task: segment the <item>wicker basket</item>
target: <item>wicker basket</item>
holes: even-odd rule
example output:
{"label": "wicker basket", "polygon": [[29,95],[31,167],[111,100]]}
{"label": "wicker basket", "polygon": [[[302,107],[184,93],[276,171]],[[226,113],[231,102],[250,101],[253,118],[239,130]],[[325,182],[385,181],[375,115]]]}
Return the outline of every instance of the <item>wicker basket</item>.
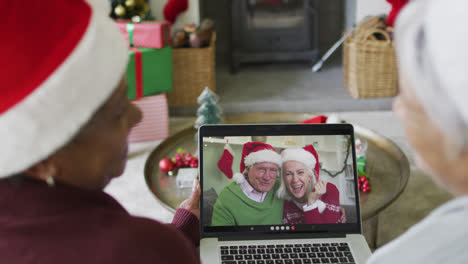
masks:
{"label": "wicker basket", "polygon": [[213,32],[211,43],[208,47],[200,48],[181,48],[173,49],[172,53],[173,59],[173,90],[167,93],[169,107],[170,106],[180,106],[197,104],[197,99],[205,87],[209,87],[212,91],[216,91],[215,76],[215,44],[216,36]]}
{"label": "wicker basket", "polygon": [[[397,95],[398,91],[398,77],[396,60],[393,42],[390,37],[387,31],[380,29],[379,23],[369,23],[364,27],[358,27],[354,33],[345,40],[343,47],[343,63],[344,85],[353,98],[393,97]],[[378,40],[375,36],[380,36]]]}

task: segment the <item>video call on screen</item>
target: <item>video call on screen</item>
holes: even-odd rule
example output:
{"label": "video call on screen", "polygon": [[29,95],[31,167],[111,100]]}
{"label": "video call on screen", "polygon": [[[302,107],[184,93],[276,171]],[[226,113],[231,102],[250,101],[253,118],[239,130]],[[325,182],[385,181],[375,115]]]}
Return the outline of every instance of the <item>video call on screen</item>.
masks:
{"label": "video call on screen", "polygon": [[[203,137],[202,148],[203,190],[203,226],[271,226],[272,230],[276,228],[289,228],[306,224],[326,224],[357,223],[356,199],[350,137],[346,135],[308,135],[304,136],[251,136]],[[318,155],[320,169],[318,177],[310,174],[307,166],[300,161],[285,163],[281,162],[281,167],[277,165],[277,173],[273,176],[275,170],[270,166],[254,170],[240,172],[240,165],[243,147],[246,142],[262,142],[271,145],[280,156],[285,149],[300,149],[311,144]],[[235,181],[234,177],[230,179],[220,168],[218,163],[227,152],[232,155],[232,173],[242,173],[247,183],[240,184]],[[282,190],[283,199],[278,198],[277,191]],[[317,200],[310,198],[319,196]],[[312,205],[310,201],[316,201]]]}

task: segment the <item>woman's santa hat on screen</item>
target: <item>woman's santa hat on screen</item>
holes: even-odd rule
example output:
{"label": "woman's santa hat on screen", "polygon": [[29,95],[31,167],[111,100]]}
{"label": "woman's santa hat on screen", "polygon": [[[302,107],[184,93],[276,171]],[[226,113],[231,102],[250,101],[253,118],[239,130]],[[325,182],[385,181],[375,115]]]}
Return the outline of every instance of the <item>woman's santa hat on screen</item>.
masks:
{"label": "woman's santa hat on screen", "polygon": [[316,149],[312,145],[308,145],[302,148],[290,149],[286,149],[281,152],[281,157],[283,163],[287,161],[297,161],[302,163],[306,165],[309,169],[315,173],[315,179],[317,182],[319,177],[320,171],[320,167],[318,155]]}
{"label": "woman's santa hat on screen", "polygon": [[112,94],[115,90],[126,70],[128,57],[127,46],[121,34],[110,18],[101,0],[94,3],[78,0],[69,1],[53,0],[46,2],[37,0],[25,1],[5,1],[0,4],[4,19],[0,26],[0,32],[8,38],[0,42],[1,57],[0,64],[0,79],[2,83],[0,90],[0,145],[2,149],[0,159],[0,179],[19,173],[43,160],[68,143]]}
{"label": "woman's santa hat on screen", "polygon": [[[243,145],[243,149],[242,154],[240,165],[240,172],[234,174],[233,178],[239,184],[245,181],[244,171],[249,167],[257,163],[268,162],[276,164],[281,168],[281,157],[271,145],[261,142],[248,142]],[[226,159],[225,166],[231,161],[230,159]],[[228,174],[226,174],[228,177],[229,178]]]}

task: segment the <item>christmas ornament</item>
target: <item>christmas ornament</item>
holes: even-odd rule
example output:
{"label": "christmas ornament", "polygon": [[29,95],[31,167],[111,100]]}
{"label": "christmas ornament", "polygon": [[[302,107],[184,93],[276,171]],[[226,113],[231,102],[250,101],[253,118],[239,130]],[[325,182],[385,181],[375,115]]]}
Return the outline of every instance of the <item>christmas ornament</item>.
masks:
{"label": "christmas ornament", "polygon": [[361,175],[359,175],[358,178],[358,183],[359,189],[365,193],[369,192],[371,189],[369,181],[369,178],[365,176]]}
{"label": "christmas ornament", "polygon": [[115,15],[119,17],[121,17],[125,16],[126,12],[126,10],[123,6],[119,4],[119,5],[116,6],[114,10]]}
{"label": "christmas ornament", "polygon": [[130,7],[130,8],[135,6],[136,4],[135,0],[126,0],[125,2],[125,6]]}
{"label": "christmas ornament", "polygon": [[367,140],[366,140],[362,138],[356,138],[355,143],[356,153],[356,157],[359,158],[365,158],[368,146]]}
{"label": "christmas ornament", "polygon": [[113,19],[130,19],[134,22],[140,22],[145,19],[152,19],[149,9],[148,0],[110,0],[111,4],[111,9],[112,11],[110,15]]}
{"label": "christmas ornament", "polygon": [[174,169],[174,164],[171,159],[167,158],[164,158],[160,160],[159,165],[160,170],[164,173],[167,174]]}
{"label": "christmas ornament", "polygon": [[218,124],[222,122],[221,115],[222,112],[217,103],[219,99],[217,95],[211,91],[207,86],[205,88],[198,98],[197,101],[200,106],[197,111],[198,118],[195,122],[195,128],[198,129],[201,125],[206,124]]}
{"label": "christmas ornament", "polygon": [[358,175],[358,182],[359,188],[362,192],[366,193],[370,191],[371,189],[369,181],[369,176],[366,172],[366,167],[367,163],[366,154],[368,146],[367,140],[366,140],[362,138],[356,138],[355,142],[356,156],[356,162]]}
{"label": "christmas ornament", "polygon": [[165,158],[161,159],[159,163],[159,167],[162,172],[167,174],[171,176],[175,175],[175,171],[181,168],[198,168],[198,158],[196,155],[192,155],[190,152],[186,152],[183,148],[179,148],[173,158]]}
{"label": "christmas ornament", "polygon": [[181,168],[185,166],[185,158],[183,154],[184,153],[176,153],[174,159],[175,164],[175,168]]}

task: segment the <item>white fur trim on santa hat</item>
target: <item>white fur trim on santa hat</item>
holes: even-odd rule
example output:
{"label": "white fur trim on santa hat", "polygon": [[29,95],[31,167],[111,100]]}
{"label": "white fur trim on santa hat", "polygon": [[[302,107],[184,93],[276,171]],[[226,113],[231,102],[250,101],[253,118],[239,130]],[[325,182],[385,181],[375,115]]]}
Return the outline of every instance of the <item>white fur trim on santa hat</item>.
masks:
{"label": "white fur trim on santa hat", "polygon": [[466,87],[468,82],[468,77],[466,73],[468,58],[468,52],[465,47],[468,42],[468,34],[466,34],[466,11],[468,7],[468,1],[462,0],[445,1],[441,0],[431,1],[410,1],[399,14],[395,26],[395,45],[398,62],[399,78],[406,81],[405,89],[409,89],[422,105],[429,119],[444,132],[443,137],[451,140],[445,146],[450,147],[446,154],[455,158],[464,148],[468,148],[468,105],[466,101],[468,94]]}
{"label": "white fur trim on santa hat", "polygon": [[127,46],[121,34],[110,18],[102,13],[93,10],[88,27],[77,46],[56,70],[37,89],[16,105],[0,116],[0,178],[6,177],[21,172],[52,154],[71,140],[81,128],[110,96],[116,88],[126,70],[128,58]]}
{"label": "white fur trim on santa hat", "polygon": [[244,174],[240,173],[236,173],[233,175],[233,179],[234,179],[236,183],[240,184],[245,181],[245,177]]}
{"label": "white fur trim on santa hat", "polygon": [[304,164],[313,172],[315,168],[316,162],[316,158],[309,152],[301,148],[297,148],[299,149],[286,149],[282,151],[281,155],[282,161],[283,163],[287,161],[296,161],[300,162]]}
{"label": "white fur trim on santa hat", "polygon": [[253,165],[257,163],[266,162],[276,163],[280,168],[282,163],[281,159],[281,156],[276,152],[272,150],[267,149],[263,149],[258,151],[249,153],[246,157],[245,155],[244,161],[245,167],[248,167]]}

